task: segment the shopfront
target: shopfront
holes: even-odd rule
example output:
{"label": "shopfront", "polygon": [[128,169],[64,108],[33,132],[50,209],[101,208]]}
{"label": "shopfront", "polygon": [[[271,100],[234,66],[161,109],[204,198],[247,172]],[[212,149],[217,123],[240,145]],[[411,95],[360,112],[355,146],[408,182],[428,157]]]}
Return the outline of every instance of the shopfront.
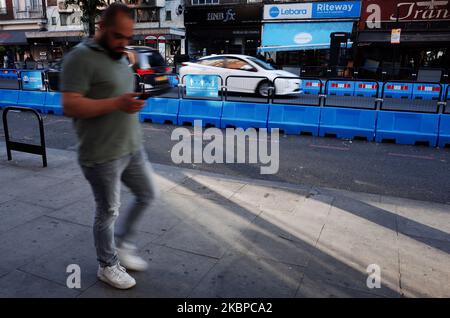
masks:
{"label": "shopfront", "polygon": [[257,4],[248,5],[214,6],[198,7],[187,7],[185,13],[185,20],[187,39],[188,54],[195,57],[212,54],[237,54],[256,55],[256,49],[260,46],[262,5]]}
{"label": "shopfront", "polygon": [[450,64],[450,1],[414,1],[392,0],[363,0],[361,18],[357,40],[358,50],[357,58],[355,62],[359,67],[363,76],[376,78],[411,79],[420,78],[425,73],[430,74],[430,70],[435,70],[434,80],[448,81],[448,77],[444,75],[449,74]]}
{"label": "shopfront", "polygon": [[[278,67],[297,73],[301,71],[322,70],[329,68],[333,55],[332,45],[339,45],[336,62],[333,66],[348,65],[351,61],[351,41],[354,36],[355,25],[360,15],[360,1],[348,1],[344,2],[324,2],[264,5],[261,46],[257,49],[260,53],[265,55],[268,60],[273,60]],[[332,41],[333,36],[341,35],[346,42]]]}

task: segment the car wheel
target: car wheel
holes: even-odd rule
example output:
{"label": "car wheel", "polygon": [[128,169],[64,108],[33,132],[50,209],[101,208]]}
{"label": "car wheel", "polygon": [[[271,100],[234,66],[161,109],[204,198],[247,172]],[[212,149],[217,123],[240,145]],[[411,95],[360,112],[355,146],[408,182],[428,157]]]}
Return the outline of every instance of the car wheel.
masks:
{"label": "car wheel", "polygon": [[270,90],[270,88],[274,88],[273,87],[269,81],[263,81],[259,83],[256,90],[256,94],[260,96],[261,97],[268,97]]}

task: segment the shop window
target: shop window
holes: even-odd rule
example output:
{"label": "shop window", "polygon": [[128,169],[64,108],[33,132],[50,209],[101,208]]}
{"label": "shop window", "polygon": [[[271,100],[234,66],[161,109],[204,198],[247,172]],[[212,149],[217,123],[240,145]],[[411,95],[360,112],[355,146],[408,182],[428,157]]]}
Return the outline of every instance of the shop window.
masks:
{"label": "shop window", "polygon": [[171,11],[169,10],[167,11],[166,12],[166,16],[165,20],[167,21],[171,21],[172,19],[171,15]]}

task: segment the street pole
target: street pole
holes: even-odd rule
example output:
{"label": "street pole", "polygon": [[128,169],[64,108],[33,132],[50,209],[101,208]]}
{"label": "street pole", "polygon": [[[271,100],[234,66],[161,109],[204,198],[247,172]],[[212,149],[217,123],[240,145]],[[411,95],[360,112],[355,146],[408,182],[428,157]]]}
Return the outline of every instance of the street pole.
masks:
{"label": "street pole", "polygon": [[[393,43],[393,60],[392,71],[392,75],[395,76],[395,65],[397,54],[397,44]],[[397,2],[396,9],[396,26],[395,26],[398,30],[399,26],[399,6]]]}

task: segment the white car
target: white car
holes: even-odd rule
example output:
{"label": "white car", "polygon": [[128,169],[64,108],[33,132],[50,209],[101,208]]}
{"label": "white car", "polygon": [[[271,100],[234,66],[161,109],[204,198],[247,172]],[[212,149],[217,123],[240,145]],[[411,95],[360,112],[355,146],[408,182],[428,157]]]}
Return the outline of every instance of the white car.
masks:
{"label": "white car", "polygon": [[225,54],[227,55],[214,55],[203,57],[194,62],[183,62],[180,71],[180,83],[185,84],[184,76],[192,74],[217,75],[221,77],[223,86],[230,92],[249,93],[255,93],[264,97],[268,96],[270,87],[275,87],[275,95],[285,95],[298,93],[302,92],[301,81],[298,76],[287,71],[274,69],[271,65],[255,57],[243,55]]}

